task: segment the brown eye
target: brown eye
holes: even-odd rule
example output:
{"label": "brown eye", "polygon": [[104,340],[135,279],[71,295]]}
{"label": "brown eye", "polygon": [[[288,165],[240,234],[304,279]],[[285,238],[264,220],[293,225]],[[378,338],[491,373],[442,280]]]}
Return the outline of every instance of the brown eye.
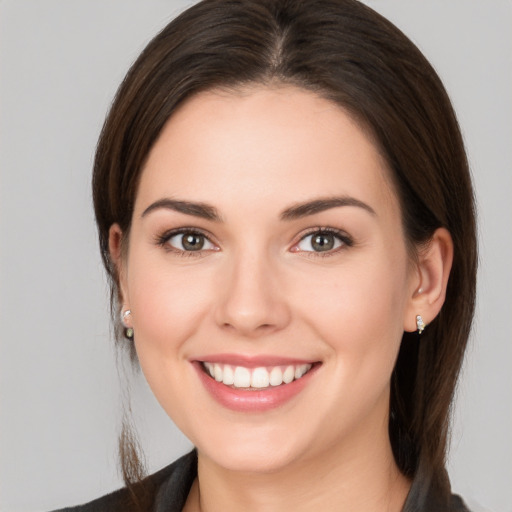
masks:
{"label": "brown eye", "polygon": [[336,241],[334,235],[330,234],[318,234],[313,236],[311,241],[311,245],[314,250],[319,252],[324,251],[331,250],[335,245]]}
{"label": "brown eye", "polygon": [[328,231],[317,231],[302,238],[296,247],[299,251],[312,252],[328,252],[337,249],[346,243],[342,236]]}
{"label": "brown eye", "polygon": [[190,232],[182,232],[173,235],[168,239],[167,243],[177,250],[185,252],[195,252],[203,250],[211,250],[216,248],[206,236],[200,233]]}
{"label": "brown eye", "polygon": [[182,244],[184,249],[192,251],[201,250],[204,245],[204,237],[200,235],[192,234],[186,234],[182,236]]}

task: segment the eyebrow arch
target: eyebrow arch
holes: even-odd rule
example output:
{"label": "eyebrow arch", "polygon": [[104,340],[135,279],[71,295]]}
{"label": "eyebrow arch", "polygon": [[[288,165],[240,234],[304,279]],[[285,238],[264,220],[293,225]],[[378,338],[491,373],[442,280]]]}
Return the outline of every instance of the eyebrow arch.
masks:
{"label": "eyebrow arch", "polygon": [[281,220],[295,220],[327,210],[335,207],[352,206],[362,208],[372,215],[376,216],[375,210],[365,203],[355,198],[347,196],[345,197],[333,197],[321,198],[306,202],[296,204],[288,208],[281,213]]}
{"label": "eyebrow arch", "polygon": [[153,211],[159,209],[167,209],[213,221],[222,222],[222,218],[215,207],[199,202],[193,202],[180,200],[176,200],[168,198],[163,198],[153,203],[145,209],[141,215],[142,218],[146,216]]}

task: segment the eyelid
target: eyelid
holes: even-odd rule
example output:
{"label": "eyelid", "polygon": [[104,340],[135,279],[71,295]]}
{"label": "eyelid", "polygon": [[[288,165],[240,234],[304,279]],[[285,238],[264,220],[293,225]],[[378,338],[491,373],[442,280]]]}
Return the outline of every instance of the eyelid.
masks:
{"label": "eyelid", "polygon": [[[213,240],[213,236],[201,229],[194,227],[180,227],[176,228],[170,229],[155,237],[155,243],[160,246],[171,252],[173,252],[183,256],[200,256],[207,252],[216,251],[220,250],[217,243]],[[202,236],[216,247],[213,249],[202,249],[195,251],[189,251],[181,250],[168,244],[169,240],[175,236],[182,235],[187,234],[198,235]]]}
{"label": "eyelid", "polygon": [[[310,257],[323,257],[332,256],[344,248],[353,246],[354,242],[351,236],[344,231],[336,228],[316,226],[301,233],[290,249],[291,252],[300,252]],[[219,245],[214,241],[214,237],[209,233],[196,227],[185,227],[169,229],[161,234],[155,236],[155,243],[163,247],[170,252],[173,252],[183,256],[203,256],[205,252],[220,251]],[[298,249],[298,245],[306,238],[315,234],[326,234],[333,235],[341,241],[341,246],[327,251],[307,251]],[[216,248],[212,249],[202,249],[195,251],[189,251],[181,250],[166,243],[176,235],[193,234],[205,237]]]}
{"label": "eyelid", "polygon": [[[296,242],[294,242],[290,250],[293,252],[300,252],[309,257],[323,257],[332,256],[344,248],[353,246],[355,241],[344,231],[336,228],[328,227],[319,227],[310,228],[301,234]],[[306,238],[315,234],[326,234],[333,235],[341,241],[341,246],[327,251],[307,251],[298,249],[298,245]]]}

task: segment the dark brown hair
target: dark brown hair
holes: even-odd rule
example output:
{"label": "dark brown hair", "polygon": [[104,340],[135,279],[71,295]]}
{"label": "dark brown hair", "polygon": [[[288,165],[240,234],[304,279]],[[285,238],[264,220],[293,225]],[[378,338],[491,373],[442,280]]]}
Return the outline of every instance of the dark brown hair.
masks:
{"label": "dark brown hair", "polygon": [[[118,280],[108,249],[108,234],[111,224],[118,223],[126,236],[129,232],[137,186],[144,162],[167,120],[184,100],[201,91],[216,88],[240,88],[247,84],[290,84],[309,90],[342,106],[368,130],[387,161],[401,205],[404,228],[409,247],[414,249],[427,242],[438,227],[448,228],[454,242],[454,259],[443,309],[420,338],[414,333],[405,333],[392,377],[389,433],[396,461],[402,473],[411,477],[419,471],[446,495],[450,488],[444,471],[451,404],[471,325],[474,307],[477,258],[473,193],[464,146],[454,111],[439,77],[417,47],[391,23],[357,0],[204,0],[185,11],[154,37],[133,65],[121,85],[104,126],[97,148],[93,181],[94,201],[102,257],[111,281],[114,320],[118,318]],[[135,479],[128,469],[136,458],[130,450],[123,449],[133,457],[122,460],[127,485]]]}

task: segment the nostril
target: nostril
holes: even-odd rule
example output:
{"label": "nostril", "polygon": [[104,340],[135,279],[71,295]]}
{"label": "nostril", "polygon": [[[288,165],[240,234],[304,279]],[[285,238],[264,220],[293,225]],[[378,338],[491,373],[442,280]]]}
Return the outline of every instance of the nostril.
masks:
{"label": "nostril", "polygon": [[[266,324],[257,325],[253,327],[250,328],[250,330],[255,331],[267,331],[271,330],[275,328],[276,327],[269,323],[264,323]],[[224,322],[222,326],[223,328],[231,330],[241,330],[236,326],[231,323],[227,322]]]}

